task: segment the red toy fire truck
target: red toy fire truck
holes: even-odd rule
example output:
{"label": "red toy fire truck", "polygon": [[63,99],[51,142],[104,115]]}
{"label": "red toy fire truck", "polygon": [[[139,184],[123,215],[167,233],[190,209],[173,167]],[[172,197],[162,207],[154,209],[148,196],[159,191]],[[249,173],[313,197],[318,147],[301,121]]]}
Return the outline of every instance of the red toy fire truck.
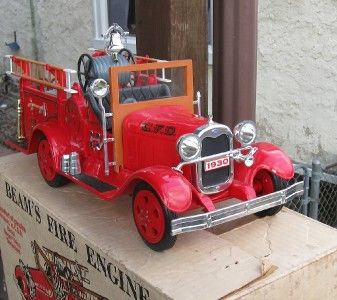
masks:
{"label": "red toy fire truck", "polygon": [[[207,119],[200,114],[200,93],[194,98],[191,60],[168,61],[136,56],[123,47],[121,40],[124,34],[117,25],[113,25],[106,34],[107,44],[104,50],[95,50],[90,54],[82,54],[78,62],[78,82],[71,82],[74,71],[35,61],[8,55],[9,73],[20,77],[20,98],[18,108],[18,142],[8,141],[9,145],[27,154],[37,153],[38,163],[43,177],[51,187],[60,187],[70,180],[82,186],[105,200],[113,200],[123,194],[131,194],[133,198],[133,213],[136,226],[142,238],[149,247],[157,251],[168,249],[174,245],[178,234],[211,227],[252,213],[263,216],[276,214],[286,202],[303,193],[303,183],[299,182],[282,189],[280,179],[290,180],[294,174],[293,166],[289,158],[277,147],[269,143],[255,143],[256,129],[252,121],[243,121],[232,130],[225,125],[214,122],[210,113]],[[240,200],[237,204],[219,208],[218,203],[233,198]],[[197,208],[202,211],[190,213]]]}
{"label": "red toy fire truck", "polygon": [[108,299],[84,287],[84,283],[90,284],[90,282],[87,278],[88,269],[84,266],[80,265],[76,261],[72,261],[62,256],[57,253],[46,248],[41,249],[39,245],[35,241],[31,243],[35,257],[37,268],[28,267],[21,259],[15,269],[15,276],[16,282],[22,294],[22,298],[28,300],[106,300]]}

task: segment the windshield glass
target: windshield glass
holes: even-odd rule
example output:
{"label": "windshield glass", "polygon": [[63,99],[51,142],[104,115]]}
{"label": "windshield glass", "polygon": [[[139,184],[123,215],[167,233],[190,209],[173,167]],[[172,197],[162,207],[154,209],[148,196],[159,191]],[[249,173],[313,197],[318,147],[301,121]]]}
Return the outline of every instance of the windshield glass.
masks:
{"label": "windshield glass", "polygon": [[127,104],[153,100],[181,97],[187,96],[187,85],[186,66],[170,66],[170,63],[166,62],[152,63],[139,63],[127,66],[128,71],[126,73],[122,67],[119,73],[118,71],[119,99],[119,104]]}

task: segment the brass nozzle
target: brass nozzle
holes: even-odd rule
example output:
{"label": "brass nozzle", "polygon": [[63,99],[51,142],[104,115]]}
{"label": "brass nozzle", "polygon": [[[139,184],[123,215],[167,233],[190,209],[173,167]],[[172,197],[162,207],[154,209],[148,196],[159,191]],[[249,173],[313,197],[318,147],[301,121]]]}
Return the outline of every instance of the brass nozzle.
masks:
{"label": "brass nozzle", "polygon": [[18,142],[22,142],[25,138],[22,131],[22,124],[21,120],[22,112],[21,101],[22,100],[18,99],[17,112],[17,138]]}

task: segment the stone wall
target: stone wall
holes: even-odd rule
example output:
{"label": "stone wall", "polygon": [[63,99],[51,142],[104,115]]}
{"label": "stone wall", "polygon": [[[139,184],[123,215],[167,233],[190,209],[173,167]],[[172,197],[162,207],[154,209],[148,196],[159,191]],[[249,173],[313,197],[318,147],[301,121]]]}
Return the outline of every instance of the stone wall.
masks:
{"label": "stone wall", "polygon": [[20,51],[17,53],[20,55],[24,55],[28,57],[34,57],[33,50],[33,45],[32,40],[33,36],[32,32],[31,15],[29,1],[15,0],[1,0],[0,3],[0,73],[1,75],[4,71],[2,58],[7,54],[12,54],[12,53],[9,47],[5,46],[5,42],[9,43],[14,41],[13,31],[17,31],[17,41],[20,46]]}
{"label": "stone wall", "polygon": [[[37,59],[64,67],[76,69],[77,60],[81,53],[87,52],[87,48],[91,47],[94,35],[93,9],[91,0],[61,0],[55,1],[33,0],[33,12],[35,16],[35,29],[32,25],[30,2],[29,0],[0,0],[0,38],[1,42],[0,53],[1,58],[6,54],[12,54],[19,55],[33,59]],[[12,53],[8,47],[4,46],[4,41],[13,41],[13,30],[17,31],[18,42],[21,48],[18,53]],[[32,40],[34,36],[34,29],[36,33],[36,45],[37,51],[34,51],[34,44]],[[3,69],[2,59],[0,62],[0,70]]]}
{"label": "stone wall", "polygon": [[68,68],[76,69],[77,60],[82,53],[87,52],[87,49],[92,46],[94,35],[93,9],[91,0],[60,0],[56,1],[34,0],[34,6],[37,17],[37,31],[39,55],[41,59],[49,63],[59,65]]}
{"label": "stone wall", "polygon": [[281,146],[295,159],[308,162],[314,157],[318,157],[327,162],[336,161],[337,157],[337,17],[337,2],[330,0],[296,0],[282,1],[260,0],[259,7],[258,75],[257,92],[257,120],[260,133],[260,138],[269,140]]}

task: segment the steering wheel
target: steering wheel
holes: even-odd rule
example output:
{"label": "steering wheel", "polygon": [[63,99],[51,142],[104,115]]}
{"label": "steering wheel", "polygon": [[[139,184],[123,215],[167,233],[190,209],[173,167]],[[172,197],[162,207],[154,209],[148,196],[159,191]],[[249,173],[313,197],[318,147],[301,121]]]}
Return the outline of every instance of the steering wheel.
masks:
{"label": "steering wheel", "polygon": [[126,48],[123,48],[117,53],[123,55],[128,61],[129,63],[133,62],[131,63],[135,64],[135,60],[134,56],[131,51]]}
{"label": "steering wheel", "polygon": [[83,92],[85,93],[90,82],[92,78],[91,76],[91,72],[93,67],[93,58],[88,54],[82,54],[79,59],[78,62],[78,80]]}

